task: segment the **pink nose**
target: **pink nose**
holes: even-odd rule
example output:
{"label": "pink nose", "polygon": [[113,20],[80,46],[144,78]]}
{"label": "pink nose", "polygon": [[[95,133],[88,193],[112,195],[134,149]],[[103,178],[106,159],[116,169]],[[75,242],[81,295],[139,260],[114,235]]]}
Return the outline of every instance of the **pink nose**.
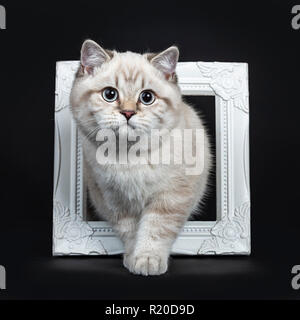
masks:
{"label": "pink nose", "polygon": [[119,112],[124,115],[126,117],[127,121],[137,112],[129,110],[128,110],[124,110]]}

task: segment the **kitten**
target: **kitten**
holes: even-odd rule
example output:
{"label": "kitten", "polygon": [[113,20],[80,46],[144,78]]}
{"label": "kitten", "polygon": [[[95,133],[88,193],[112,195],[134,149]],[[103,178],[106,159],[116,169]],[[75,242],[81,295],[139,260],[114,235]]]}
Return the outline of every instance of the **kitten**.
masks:
{"label": "kitten", "polygon": [[[92,40],[85,40],[81,50],[81,64],[74,81],[70,99],[72,112],[83,137],[83,150],[85,162],[85,174],[91,201],[97,212],[112,224],[115,231],[124,243],[123,264],[132,273],[146,275],[157,275],[165,273],[168,267],[168,260],[172,246],[184,224],[206,192],[208,175],[211,167],[211,157],[209,141],[201,119],[191,107],[183,102],[175,71],[179,55],[177,47],[172,47],[158,54],[139,54],[131,52],[120,53],[103,49]],[[96,158],[97,148],[102,144],[95,140],[98,129],[110,129],[116,132],[117,140],[121,138],[129,139],[134,131],[139,133],[140,137],[150,137],[153,129],[160,129],[164,137],[170,136],[170,129],[193,129],[192,148],[195,152],[195,129],[201,129],[204,133],[203,138],[200,142],[201,152],[200,157],[202,172],[187,175],[188,161],[181,164],[151,164],[148,159],[144,164],[126,163],[101,164]],[[161,139],[157,150],[162,149],[167,140]],[[151,152],[151,145],[144,148]],[[174,148],[170,148],[170,154],[174,153]]]}

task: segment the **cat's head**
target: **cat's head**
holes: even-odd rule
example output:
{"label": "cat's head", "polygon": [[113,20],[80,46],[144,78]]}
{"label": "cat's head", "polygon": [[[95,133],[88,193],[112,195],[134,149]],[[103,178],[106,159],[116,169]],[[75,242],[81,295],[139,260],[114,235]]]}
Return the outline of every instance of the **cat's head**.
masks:
{"label": "cat's head", "polygon": [[121,53],[114,51],[105,50],[92,40],[86,40],[83,44],[81,51],[81,64],[76,76],[71,93],[71,101],[72,111],[75,118],[85,135],[91,135],[96,128],[118,130],[124,128],[129,131],[134,130],[140,134],[150,134],[152,129],[173,129],[177,124],[181,116],[180,108],[181,96],[175,71],[179,55],[177,47],[171,47],[159,54],[141,54],[130,52]]}

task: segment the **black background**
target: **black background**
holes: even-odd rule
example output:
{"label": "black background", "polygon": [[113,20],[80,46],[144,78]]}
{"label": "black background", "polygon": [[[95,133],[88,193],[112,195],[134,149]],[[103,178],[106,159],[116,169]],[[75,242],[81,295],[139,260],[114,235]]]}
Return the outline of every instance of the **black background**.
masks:
{"label": "black background", "polygon": [[[0,291],[0,299],[80,299],[178,298],[183,299],[241,299],[300,298],[300,292],[291,288],[291,267],[300,263],[300,238],[298,154],[299,144],[299,110],[300,32],[291,28],[291,7],[298,2],[280,1],[169,1],[141,1],[110,1],[61,2],[0,1],[7,8],[7,30],[0,30],[1,150],[1,174],[0,263],[7,268],[7,291]],[[173,44],[179,45],[182,61],[219,61],[248,62],[250,87],[250,149],[252,217],[252,253],[250,257],[173,257],[168,274],[158,277],[142,277],[131,275],[121,265],[121,257],[52,258],[51,252],[53,165],[55,62],[61,60],[78,60],[81,43],[85,38],[92,38],[107,48],[132,51],[161,50]]]}
{"label": "black background", "polygon": [[197,208],[194,213],[190,216],[189,220],[202,221],[216,221],[217,217],[217,205],[216,182],[216,130],[215,107],[215,96],[191,96],[187,95],[183,97],[184,101],[194,108],[194,109],[201,118],[204,125],[209,138],[210,144],[210,149],[212,154],[213,162],[210,174],[208,180],[207,188],[205,198],[200,201]]}

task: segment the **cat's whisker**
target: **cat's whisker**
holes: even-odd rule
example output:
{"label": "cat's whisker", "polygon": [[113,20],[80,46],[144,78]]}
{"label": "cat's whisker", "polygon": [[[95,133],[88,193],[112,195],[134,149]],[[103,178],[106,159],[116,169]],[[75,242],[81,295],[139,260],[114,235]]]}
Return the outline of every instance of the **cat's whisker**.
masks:
{"label": "cat's whisker", "polygon": [[151,122],[148,121],[143,119],[140,119],[134,123],[138,124],[151,125]]}
{"label": "cat's whisker", "polygon": [[84,135],[82,142],[84,142],[88,140],[94,135],[96,135],[101,128],[98,126],[92,130],[86,135]]}
{"label": "cat's whisker", "polygon": [[148,130],[149,128],[150,127],[142,123],[136,123],[138,124],[134,124],[134,127],[137,129],[143,129]]}

